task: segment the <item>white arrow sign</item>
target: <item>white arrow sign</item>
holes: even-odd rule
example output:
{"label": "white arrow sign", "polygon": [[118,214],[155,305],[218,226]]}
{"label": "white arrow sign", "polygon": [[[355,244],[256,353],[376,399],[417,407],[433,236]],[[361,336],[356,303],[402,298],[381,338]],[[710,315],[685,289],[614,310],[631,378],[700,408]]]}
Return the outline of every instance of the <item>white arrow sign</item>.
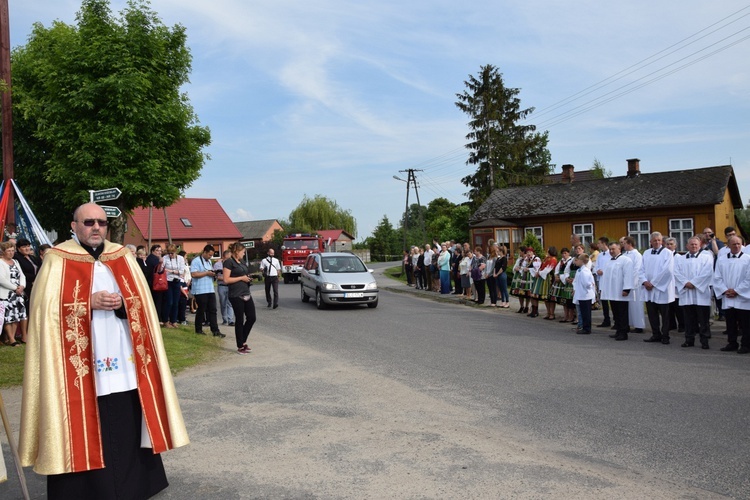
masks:
{"label": "white arrow sign", "polygon": [[112,201],[117,199],[121,196],[122,192],[119,188],[107,188],[109,189],[97,190],[90,190],[90,201],[96,203],[104,201]]}
{"label": "white arrow sign", "polygon": [[121,211],[118,207],[110,206],[101,206],[105,213],[108,218],[116,218],[120,216],[122,212]]}

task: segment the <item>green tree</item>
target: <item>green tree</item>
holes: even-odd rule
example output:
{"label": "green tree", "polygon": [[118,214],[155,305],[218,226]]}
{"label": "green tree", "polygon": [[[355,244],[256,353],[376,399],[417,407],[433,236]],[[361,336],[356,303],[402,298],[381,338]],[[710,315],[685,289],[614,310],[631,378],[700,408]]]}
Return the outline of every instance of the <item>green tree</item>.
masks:
{"label": "green tree", "polygon": [[737,225],[741,228],[744,234],[750,234],[750,201],[745,208],[741,209],[736,209],[734,212]]}
{"label": "green tree", "polygon": [[456,106],[470,117],[466,148],[470,151],[467,163],[476,166],[476,173],[462,178],[462,183],[471,189],[466,193],[474,209],[478,208],[495,188],[501,188],[513,185],[526,185],[542,183],[545,176],[552,172],[551,157],[547,148],[549,132],[537,133],[534,125],[520,123],[532,113],[534,108],[521,109],[521,103],[518,97],[520,89],[506,87],[501,74],[495,66],[487,65],[481,67],[478,76],[469,75],[469,79],[464,82],[467,89],[457,95]]}
{"label": "green tree", "polygon": [[294,232],[298,230],[301,232],[314,232],[318,230],[337,229],[342,229],[356,237],[356,221],[350,210],[346,210],[338,206],[336,202],[320,195],[317,195],[312,198],[305,196],[301,202],[289,215],[289,224],[290,232]]}
{"label": "green tree", "polygon": [[529,230],[525,235],[523,242],[522,241],[521,246],[528,247],[530,246],[534,248],[534,251],[536,255],[542,258],[546,255],[546,253],[541,244],[538,238]]}
{"label": "green tree", "polygon": [[594,177],[599,179],[608,178],[612,176],[612,172],[606,168],[602,162],[596,158],[594,158],[593,163],[591,170]]}
{"label": "green tree", "polygon": [[[210,130],[200,125],[187,97],[180,89],[188,80],[191,64],[184,26],[165,27],[144,0],[131,0],[118,18],[113,18],[107,0],[84,0],[73,27],[56,20],[49,29],[35,23],[27,44],[16,48],[12,54],[13,76],[14,149],[16,177],[40,221],[46,227],[57,230],[63,236],[69,232],[72,209],[89,198],[88,190],[118,187],[124,193],[116,203],[125,213],[152,203],[156,207],[170,206],[197,179],[207,157],[202,149],[210,143]],[[112,222],[111,239],[121,242],[124,237],[125,215]]]}
{"label": "green tree", "polygon": [[366,240],[370,249],[372,261],[386,261],[400,258],[401,252],[401,244],[400,239],[402,235],[394,229],[387,216],[384,215],[383,219],[379,223],[374,230],[373,235]]}

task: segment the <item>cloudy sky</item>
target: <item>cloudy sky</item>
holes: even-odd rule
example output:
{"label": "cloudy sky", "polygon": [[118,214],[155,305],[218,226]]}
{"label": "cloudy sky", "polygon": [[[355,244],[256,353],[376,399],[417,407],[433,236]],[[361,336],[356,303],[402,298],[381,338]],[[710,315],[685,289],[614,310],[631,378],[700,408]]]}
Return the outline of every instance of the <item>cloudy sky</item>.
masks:
{"label": "cloudy sky", "polygon": [[[750,6],[746,1],[634,0],[626,2],[576,1],[477,1],[469,4],[440,0],[316,1],[254,0],[153,0],[150,5],[167,25],[184,24],[194,61],[191,82],[186,88],[200,121],[212,129],[211,159],[186,196],[216,198],[235,221],[287,217],[305,196],[324,195],[352,212],[357,221],[359,242],[370,234],[385,214],[395,226],[403,211],[407,184],[392,178],[404,169],[416,168],[422,204],[441,196],[457,204],[466,200],[460,179],[474,170],[466,164],[467,117],[455,107],[455,94],[464,91],[464,81],[486,63],[499,67],[507,86],[519,88],[523,107],[537,108],[528,121],[549,132],[549,148],[558,173],[568,162],[581,171],[590,168],[595,157],[616,175],[624,175],[627,158],[640,158],[642,173],[733,164],[744,202],[750,200]],[[59,0],[9,0],[12,47],[25,43],[35,21],[48,27],[54,19],[73,24],[81,1]],[[114,0],[111,9],[118,13],[127,2]]]}

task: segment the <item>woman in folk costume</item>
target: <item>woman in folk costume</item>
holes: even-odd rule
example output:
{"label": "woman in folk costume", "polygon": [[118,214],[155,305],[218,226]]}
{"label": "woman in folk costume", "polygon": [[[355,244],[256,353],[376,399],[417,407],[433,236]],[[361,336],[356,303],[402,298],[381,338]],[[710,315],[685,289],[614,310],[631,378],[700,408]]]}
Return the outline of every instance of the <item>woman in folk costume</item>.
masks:
{"label": "woman in folk costume", "polygon": [[565,316],[560,322],[568,322],[575,323],[577,322],[576,311],[576,307],[573,300],[574,291],[573,284],[578,267],[576,263],[576,258],[579,247],[574,247],[575,257],[571,258],[567,264],[561,278],[564,284],[563,290],[561,295],[564,306]]}
{"label": "woman in folk costume", "polygon": [[571,259],[568,248],[562,248],[560,252],[561,258],[557,263],[553,272],[553,278],[547,299],[548,315],[543,319],[548,320],[556,320],[555,309],[558,303],[564,306],[563,295],[565,284],[563,276],[566,269]]}
{"label": "woman in folk costume", "polygon": [[528,313],[530,300],[529,294],[530,282],[531,284],[529,269],[534,258],[534,252],[532,247],[522,247],[523,251],[518,260],[518,273],[516,294],[519,298],[520,307],[517,313]]}
{"label": "woman in folk costume", "polygon": [[554,271],[557,264],[557,251],[556,247],[552,246],[547,249],[547,255],[538,268],[532,267],[530,272],[533,276],[530,294],[532,311],[527,315],[530,317],[538,317],[538,307],[540,298],[545,301],[547,312],[547,318],[550,314],[550,308],[546,300],[548,296],[554,276]]}
{"label": "woman in folk costume", "polygon": [[34,466],[34,471],[47,476],[47,498],[148,498],[168,486],[160,453],[189,443],[164,348],[159,321],[147,282],[134,257],[128,249],[105,240],[107,220],[102,208],[90,202],[76,209],[72,226],[76,238],[47,251],[32,293],[27,348],[25,358],[19,449],[22,466]]}
{"label": "woman in folk costume", "polygon": [[525,255],[526,253],[526,246],[521,246],[518,254],[515,255],[512,278],[510,284],[510,295],[515,296],[519,298],[520,308],[517,312],[519,313],[523,312],[524,308],[525,297],[522,291],[523,270],[525,269],[526,263]]}

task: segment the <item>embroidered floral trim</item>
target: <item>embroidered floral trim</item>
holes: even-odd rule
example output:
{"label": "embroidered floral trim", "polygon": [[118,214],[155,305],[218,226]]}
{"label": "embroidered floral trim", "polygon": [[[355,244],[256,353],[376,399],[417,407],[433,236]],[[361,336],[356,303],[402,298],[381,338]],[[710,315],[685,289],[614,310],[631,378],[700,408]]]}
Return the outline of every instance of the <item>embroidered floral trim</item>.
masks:
{"label": "embroidered floral trim", "polygon": [[141,370],[145,375],[147,365],[151,362],[152,358],[145,345],[145,336],[146,332],[143,330],[141,317],[143,313],[143,305],[139,296],[135,294],[128,279],[123,276],[123,283],[127,294],[125,301],[127,305],[128,315],[130,322],[130,329],[133,334],[134,350],[140,358],[142,363]]}
{"label": "embroidered floral trim", "polygon": [[86,334],[82,326],[83,318],[87,317],[87,301],[80,298],[81,289],[80,280],[77,280],[73,290],[73,302],[62,304],[67,310],[65,317],[66,326],[65,333],[66,340],[72,344],[69,350],[71,355],[68,359],[73,366],[77,375],[73,385],[80,389],[80,382],[85,376],[89,375],[90,370],[89,365],[90,360],[81,355],[87,351],[89,343],[89,338]]}
{"label": "embroidered floral trim", "polygon": [[118,362],[118,358],[107,357],[102,359],[98,359],[96,363],[97,365],[97,372],[101,373],[102,372],[110,372],[115,371],[119,369]]}

